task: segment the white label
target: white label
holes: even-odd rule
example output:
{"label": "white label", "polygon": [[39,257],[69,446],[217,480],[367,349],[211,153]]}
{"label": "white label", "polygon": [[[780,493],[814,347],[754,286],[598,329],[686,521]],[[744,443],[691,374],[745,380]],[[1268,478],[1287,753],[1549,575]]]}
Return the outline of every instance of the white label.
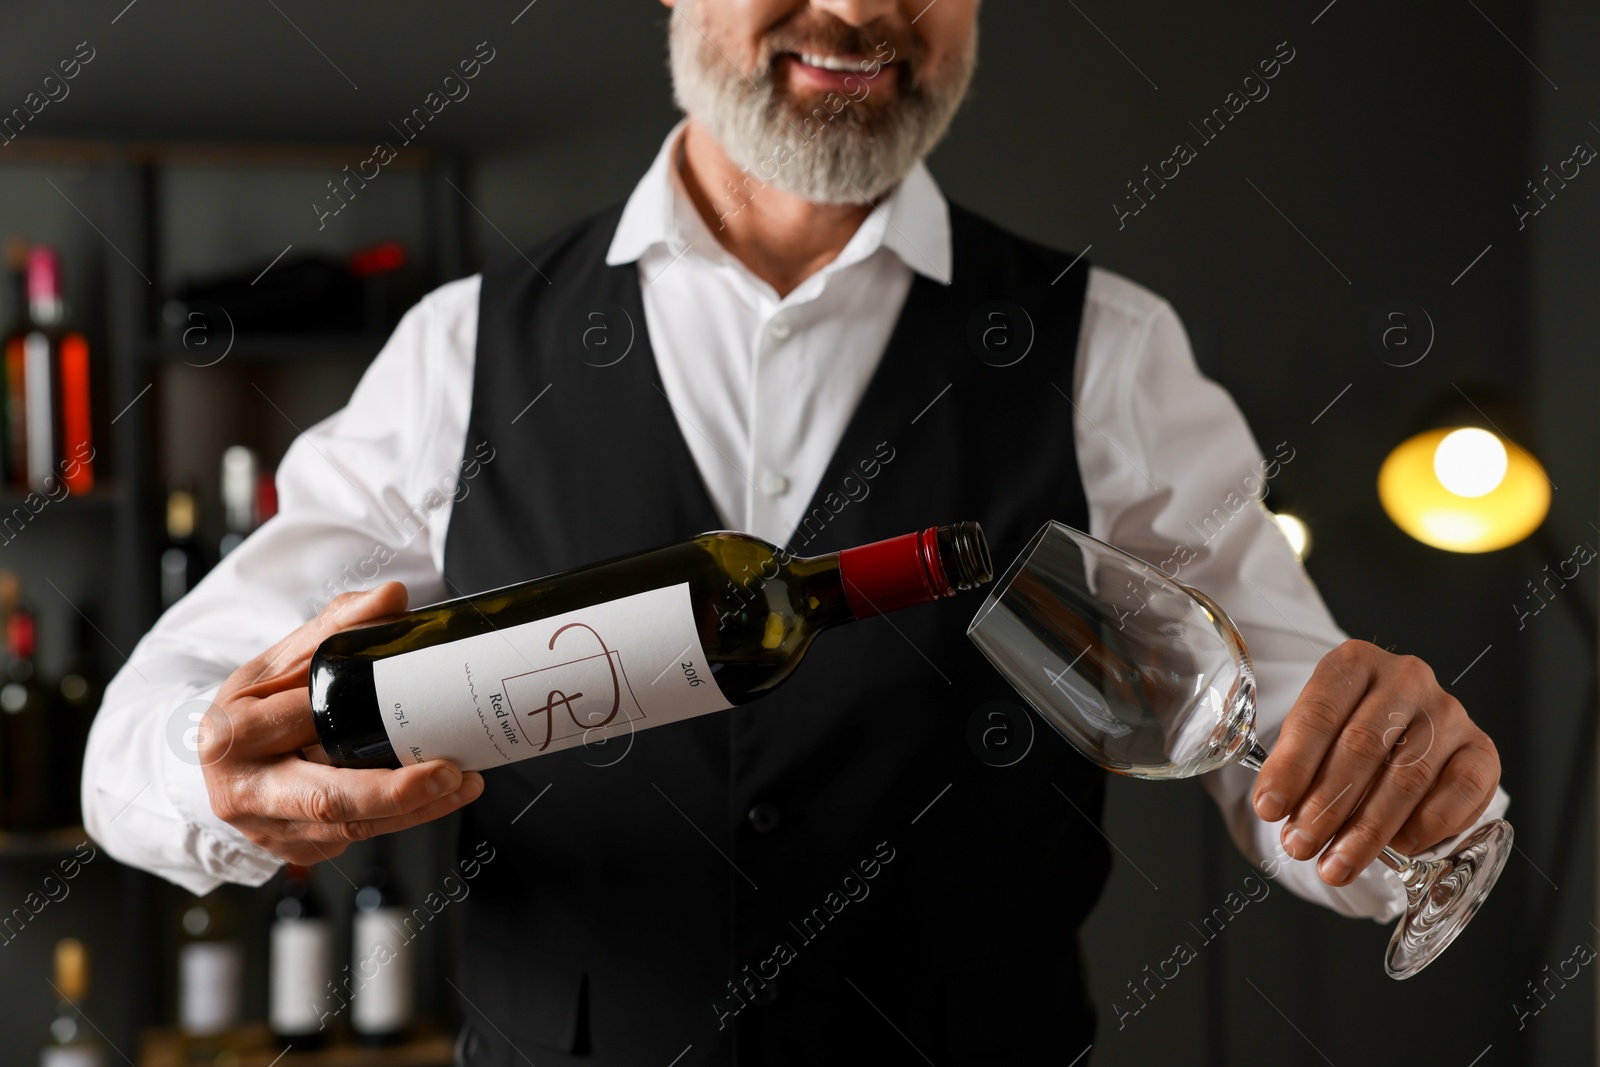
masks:
{"label": "white label", "polygon": [[105,1067],[105,1060],[102,1050],[89,1046],[71,1046],[69,1047],[46,1047],[41,1052],[39,1061],[40,1067]]}
{"label": "white label", "polygon": [[27,436],[26,463],[29,485],[37,489],[47,489],[46,479],[56,473],[52,467],[53,436],[56,425],[55,406],[52,391],[52,364],[49,338],[41,332],[27,334],[24,344],[24,387],[26,398],[25,432]]}
{"label": "white label", "polygon": [[411,1023],[413,1012],[413,959],[410,942],[405,938],[401,924],[408,913],[399,908],[385,908],[370,912],[357,912],[354,918],[352,952],[355,986],[352,1008],[352,1024],[359,1034],[387,1034],[402,1030]]}
{"label": "white label", "polygon": [[560,615],[374,661],[374,686],[394,752],[404,762],[448,758],[465,769],[480,770],[731,707],[713,679],[696,630],[688,583],[680,583]]}
{"label": "white label", "polygon": [[329,923],[323,919],[278,920],[271,928],[271,956],[269,1006],[269,1024],[276,1033],[291,1035],[309,1034],[320,1029],[324,1013],[336,1014],[343,1002],[329,1003],[332,972],[332,933]]}
{"label": "white label", "polygon": [[203,1036],[218,1034],[239,1024],[241,1012],[241,991],[242,959],[239,945],[233,942],[190,942],[180,949],[180,995],[179,1020],[181,1029],[190,1035]]}

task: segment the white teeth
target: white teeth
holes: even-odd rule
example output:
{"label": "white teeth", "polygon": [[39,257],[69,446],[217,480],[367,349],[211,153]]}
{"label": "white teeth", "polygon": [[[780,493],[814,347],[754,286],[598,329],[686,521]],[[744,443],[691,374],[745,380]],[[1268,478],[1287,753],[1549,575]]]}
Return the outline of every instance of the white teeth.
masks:
{"label": "white teeth", "polygon": [[874,62],[869,60],[848,61],[836,57],[806,53],[799,53],[800,60],[808,65],[824,69],[860,73],[870,73]]}

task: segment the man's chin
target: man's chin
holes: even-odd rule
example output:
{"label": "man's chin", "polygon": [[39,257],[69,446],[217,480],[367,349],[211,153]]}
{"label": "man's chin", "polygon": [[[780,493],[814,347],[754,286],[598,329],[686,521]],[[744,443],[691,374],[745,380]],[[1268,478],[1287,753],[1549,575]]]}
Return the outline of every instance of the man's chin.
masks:
{"label": "man's chin", "polygon": [[776,91],[776,100],[784,118],[807,138],[819,135],[831,126],[836,125],[876,136],[883,136],[893,131],[901,120],[906,101],[897,94],[876,95],[850,98],[833,91],[795,90],[786,85]]}

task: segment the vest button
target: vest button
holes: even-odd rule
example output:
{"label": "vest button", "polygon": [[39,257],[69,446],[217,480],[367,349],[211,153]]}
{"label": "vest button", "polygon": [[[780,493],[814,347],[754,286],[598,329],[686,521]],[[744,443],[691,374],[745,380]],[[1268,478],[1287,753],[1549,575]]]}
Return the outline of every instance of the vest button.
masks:
{"label": "vest button", "polygon": [[770,833],[776,829],[780,821],[779,809],[773,804],[762,802],[751,807],[747,813],[747,817],[752,827],[759,833],[765,834]]}
{"label": "vest button", "polygon": [[778,998],[778,988],[775,981],[769,981],[754,993],[751,998],[752,1002],[759,1006],[768,1006],[774,1003]]}

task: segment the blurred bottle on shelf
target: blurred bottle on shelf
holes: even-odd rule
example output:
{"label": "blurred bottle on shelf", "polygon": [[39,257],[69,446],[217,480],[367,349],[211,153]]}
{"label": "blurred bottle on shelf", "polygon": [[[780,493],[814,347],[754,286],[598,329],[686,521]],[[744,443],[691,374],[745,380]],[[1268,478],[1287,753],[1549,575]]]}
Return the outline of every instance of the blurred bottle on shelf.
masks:
{"label": "blurred bottle on shelf", "polygon": [[241,543],[258,525],[258,496],[259,464],[255,453],[247,447],[235,444],[223,452],[221,468],[221,493],[223,502],[225,531],[219,546],[219,559],[224,557]]}
{"label": "blurred bottle on shelf", "polygon": [[178,968],[178,1024],[190,1051],[190,1062],[204,1061],[208,1055],[225,1050],[229,1033],[241,1024],[243,955],[238,936],[236,909],[223,892],[215,891],[205,896],[192,898],[182,911]]}
{"label": "blurred bottle on shelf", "polygon": [[54,726],[47,696],[35,663],[36,623],[33,612],[21,598],[20,584],[12,571],[0,572],[0,607],[5,619],[6,659],[3,678],[0,682],[0,827],[13,831],[29,832],[46,829],[53,825],[54,807],[51,786]]}
{"label": "blurred bottle on shelf", "polygon": [[322,1046],[324,1015],[335,1013],[343,1002],[329,1003],[333,976],[332,927],[314,891],[309,868],[288,863],[270,934],[269,994],[269,1026],[278,1045],[296,1049],[310,1049]]}
{"label": "blurred bottle on shelf", "polygon": [[405,247],[397,241],[385,241],[342,257],[321,253],[262,259],[233,274],[189,281],[179,286],[161,311],[170,335],[176,337],[199,322],[226,328],[238,335],[312,335],[384,333],[396,322],[399,313],[419,296],[417,272],[405,270],[412,261]]}
{"label": "blurred bottle on shelf", "polygon": [[107,1060],[104,1047],[82,1009],[89,987],[89,962],[87,949],[76,938],[66,938],[55,945],[53,984],[60,1000],[39,1057],[40,1067],[105,1067]]}
{"label": "blurred bottle on shelf", "polygon": [[103,683],[92,653],[99,636],[93,620],[95,613],[90,605],[84,605],[76,615],[76,640],[70,664],[55,684],[56,712],[56,751],[55,755],[57,790],[56,813],[60,823],[72,825],[81,825],[80,787],[83,760],[89,729],[103,693]]}
{"label": "blurred bottle on shelf", "polygon": [[23,238],[13,237],[6,242],[5,256],[12,317],[6,331],[0,371],[0,425],[4,426],[0,439],[0,465],[6,485],[24,486],[27,480],[24,370],[26,357],[25,340],[32,326],[29,316],[27,276],[28,244]]}
{"label": "blurred bottle on shelf", "polygon": [[[69,327],[62,293],[60,261],[53,247],[36,245],[28,249],[26,264],[28,327],[19,340],[7,341],[7,392],[21,392],[21,466],[27,488],[50,494],[61,481],[74,493],[87,492],[94,484],[91,417],[89,344],[83,334]],[[8,404],[7,414],[15,416],[15,406]]]}
{"label": "blurred bottle on shelf", "polygon": [[405,271],[410,261],[409,253],[400,242],[389,240],[355,251],[346,260],[347,270],[361,285],[365,316],[364,328],[369,332],[385,332],[413,300],[414,295],[407,287]]}
{"label": "blurred bottle on shelf", "polygon": [[198,582],[204,571],[195,536],[196,522],[196,503],[194,493],[186,487],[174,487],[168,493],[166,507],[166,545],[160,557],[160,595],[163,609],[169,608],[185,595]]}
{"label": "blurred bottle on shelf", "polygon": [[256,523],[258,527],[276,515],[278,507],[278,501],[274,473],[267,471],[258,473],[256,491]]}
{"label": "blurred bottle on shelf", "polygon": [[373,859],[355,895],[351,949],[353,980],[351,1023],[359,1041],[368,1045],[387,1045],[401,1041],[413,1022],[415,1005],[413,956],[402,925],[407,917],[394,885],[388,839],[380,836],[374,843]]}

